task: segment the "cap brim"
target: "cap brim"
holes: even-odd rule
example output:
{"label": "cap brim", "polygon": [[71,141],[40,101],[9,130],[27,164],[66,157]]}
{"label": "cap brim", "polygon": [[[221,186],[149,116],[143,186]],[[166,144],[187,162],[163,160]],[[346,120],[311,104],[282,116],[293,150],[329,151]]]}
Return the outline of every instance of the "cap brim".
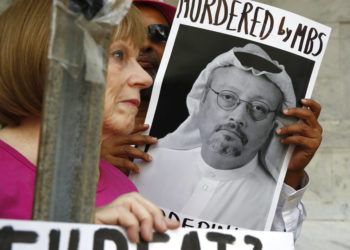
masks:
{"label": "cap brim", "polygon": [[140,4],[150,6],[155,8],[159,10],[165,17],[170,24],[172,23],[175,16],[176,11],[176,7],[171,5],[164,2],[149,0],[135,0],[132,2],[136,5]]}

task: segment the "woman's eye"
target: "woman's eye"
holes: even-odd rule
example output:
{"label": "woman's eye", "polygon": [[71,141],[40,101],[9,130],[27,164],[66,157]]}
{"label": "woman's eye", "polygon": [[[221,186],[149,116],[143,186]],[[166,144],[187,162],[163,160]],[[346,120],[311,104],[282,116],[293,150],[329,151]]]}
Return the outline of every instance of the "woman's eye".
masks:
{"label": "woman's eye", "polygon": [[120,61],[124,59],[124,52],[122,50],[118,50],[113,52],[112,51],[112,55],[116,60],[120,60]]}

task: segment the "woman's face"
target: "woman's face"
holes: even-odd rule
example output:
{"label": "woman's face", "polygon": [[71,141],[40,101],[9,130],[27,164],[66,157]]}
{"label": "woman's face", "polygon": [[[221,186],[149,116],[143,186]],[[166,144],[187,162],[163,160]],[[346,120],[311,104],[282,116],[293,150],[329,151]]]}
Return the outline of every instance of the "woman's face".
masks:
{"label": "woman's face", "polygon": [[141,67],[136,60],[139,50],[133,47],[131,42],[119,40],[112,43],[110,49],[108,63],[107,84],[106,89],[104,113],[103,134],[130,134],[134,127],[135,117],[138,112],[138,108],[140,104],[140,90],[150,87],[152,83],[152,79]]}

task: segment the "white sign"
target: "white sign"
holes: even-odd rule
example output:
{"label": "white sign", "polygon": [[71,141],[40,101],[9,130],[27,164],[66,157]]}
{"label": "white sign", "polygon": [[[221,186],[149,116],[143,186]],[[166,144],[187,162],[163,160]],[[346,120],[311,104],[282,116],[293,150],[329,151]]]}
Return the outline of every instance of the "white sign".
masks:
{"label": "white sign", "polygon": [[123,229],[119,227],[99,225],[51,222],[46,222],[15,220],[0,220],[0,249],[3,250],[128,250],[162,250],[166,249],[177,250],[225,250],[262,250],[294,250],[294,245],[292,233],[250,231],[218,230],[207,230],[179,229],[175,231],[168,231],[164,234],[155,234],[153,242],[148,243],[144,242],[137,244],[133,244],[129,242]]}

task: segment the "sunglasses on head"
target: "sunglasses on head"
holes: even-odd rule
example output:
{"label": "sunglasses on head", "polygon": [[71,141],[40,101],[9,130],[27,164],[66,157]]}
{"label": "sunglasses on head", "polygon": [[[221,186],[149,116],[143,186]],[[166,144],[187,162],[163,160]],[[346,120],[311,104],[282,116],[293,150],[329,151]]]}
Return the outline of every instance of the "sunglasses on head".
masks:
{"label": "sunglasses on head", "polygon": [[234,53],[243,66],[247,67],[251,67],[259,71],[264,71],[272,73],[278,73],[282,72],[282,70],[276,66],[276,65],[269,61],[268,60],[256,55],[250,53],[244,52],[236,52]]}
{"label": "sunglasses on head", "polygon": [[153,24],[148,26],[148,36],[150,39],[151,40],[155,42],[166,42],[168,38],[170,30],[170,28],[168,25],[160,24]]}

